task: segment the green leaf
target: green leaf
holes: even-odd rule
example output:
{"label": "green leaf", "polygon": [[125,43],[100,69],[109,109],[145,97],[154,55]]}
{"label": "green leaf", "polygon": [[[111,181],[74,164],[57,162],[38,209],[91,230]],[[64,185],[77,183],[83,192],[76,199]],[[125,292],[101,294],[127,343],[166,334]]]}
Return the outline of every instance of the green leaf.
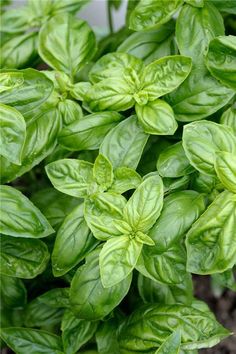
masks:
{"label": "green leaf", "polygon": [[97,113],[91,114],[76,120],[62,129],[59,135],[59,144],[71,151],[90,150],[94,150],[99,148],[103,140],[109,131],[117,125],[121,121],[122,117],[119,113],[115,112],[101,112]]}
{"label": "green leaf", "polygon": [[114,170],[114,179],[112,184],[110,188],[109,187],[109,192],[115,193],[119,193],[121,194],[127,191],[127,190],[134,189],[138,187],[142,180],[140,175],[134,170],[130,168],[126,167],[118,167],[118,168]]}
{"label": "green leaf", "polygon": [[125,111],[133,106],[134,104],[133,94],[135,93],[135,87],[123,77],[119,76],[114,78],[113,77],[105,79],[95,84],[86,92],[85,97],[85,102],[93,112],[108,110],[111,111]]}
{"label": "green leaf", "polygon": [[[119,327],[118,338],[122,354],[127,354],[133,351],[137,351],[141,353],[151,352],[158,348],[167,338],[170,334],[176,330],[180,330],[181,334],[181,349],[188,350],[199,349],[203,347],[211,347],[218,343],[221,339],[225,338],[231,333],[223,327],[211,316],[209,311],[203,312],[193,307],[178,304],[176,305],[146,305],[140,308],[130,315],[126,321]],[[205,330],[207,327],[207,333]]]}
{"label": "green leaf", "polygon": [[213,2],[214,6],[218,8],[220,11],[233,14],[236,14],[236,9],[234,0],[210,0]]}
{"label": "green leaf", "polygon": [[233,266],[236,261],[236,252],[235,233],[236,225],[235,221],[236,211],[236,203],[235,194],[225,191],[218,196],[202,215],[193,225],[187,234],[186,240],[187,254],[187,271],[197,274],[212,274],[225,271]]}
{"label": "green leaf", "polygon": [[143,129],[139,124],[135,116],[131,116],[120,123],[108,133],[101,144],[99,152],[101,153],[109,159],[114,169],[121,167],[128,167],[134,169],[136,169],[142,154],[143,150],[148,138],[148,134],[144,133]]}
{"label": "green leaf", "polygon": [[140,105],[136,103],[135,108],[136,113],[140,124],[143,128],[146,133],[157,135],[173,135],[175,132],[178,126],[174,116],[174,113],[171,107],[164,101],[158,99],[150,102],[144,105]]}
{"label": "green leaf", "polygon": [[162,177],[166,177],[175,178],[187,175],[193,172],[194,172],[194,168],[190,165],[189,161],[186,156],[182,145],[182,141],[168,147],[162,151],[158,158],[157,163],[157,168],[158,172]]}
{"label": "green leaf", "polygon": [[100,240],[107,240],[115,236],[121,236],[121,231],[115,227],[123,218],[123,210],[126,204],[126,199],[122,196],[118,194],[110,193],[99,193],[92,199],[86,199],[85,203],[84,212],[84,216],[88,226],[92,232],[95,237]]}
{"label": "green leaf", "polygon": [[0,277],[0,282],[1,286],[0,290],[1,308],[7,307],[8,308],[21,308],[26,304],[27,298],[27,292],[25,287],[24,284],[21,279],[11,277],[1,274]]}
{"label": "green leaf", "polygon": [[141,231],[145,233],[152,227],[159,216],[163,205],[163,184],[161,178],[157,175],[148,177],[142,182],[136,190],[127,203],[124,209],[124,220],[132,227],[134,231]]}
{"label": "green leaf", "polygon": [[213,283],[213,285],[217,284],[219,287],[219,285],[224,288],[223,289],[227,288],[233,291],[236,291],[236,281],[234,275],[234,269],[230,269],[222,273],[218,273],[212,274],[211,279],[212,277]]}
{"label": "green leaf", "polygon": [[76,318],[73,313],[68,309],[63,316],[61,325],[62,335],[63,346],[66,354],[72,354],[76,353],[79,349],[93,337],[97,329],[98,323],[95,321],[90,321]]}
{"label": "green leaf", "polygon": [[190,72],[192,67],[192,62],[191,58],[183,56],[177,55],[167,56],[153,62],[147,66],[145,68],[142,73],[141,81],[142,83],[142,91],[148,95],[148,100],[152,101],[157,99],[157,98],[166,94],[174,90],[186,79]]}
{"label": "green leaf", "polygon": [[102,249],[100,254],[99,259],[101,278],[102,283],[105,288],[109,288],[115,286],[128,277],[134,268],[137,262],[139,256],[142,249],[143,244],[134,238],[130,238],[128,234],[127,236],[114,237],[108,240],[104,245]]}
{"label": "green leaf", "polygon": [[87,254],[97,245],[96,240],[90,232],[88,227],[84,219],[83,210],[84,206],[81,204],[75,208],[74,208],[72,212],[68,214],[58,231],[57,234],[52,254],[52,268],[54,276],[61,276],[68,272],[72,268],[77,265],[80,261],[84,259]]}
{"label": "green leaf", "polygon": [[85,21],[77,19],[68,14],[63,13],[55,16],[45,23],[41,29],[39,35],[39,53],[43,60],[49,65],[56,70],[62,71],[69,75],[72,79],[80,69],[94,56],[96,49],[96,45],[95,36],[91,29]]}
{"label": "green leaf", "polygon": [[234,193],[236,193],[236,155],[232,153],[224,152],[218,152],[216,154],[215,167],[217,175],[219,179],[225,188],[233,192]]}
{"label": "green leaf", "polygon": [[32,16],[29,16],[29,12],[27,7],[26,6],[22,6],[22,7],[15,8],[4,12],[1,17],[1,31],[3,32],[10,33],[14,33],[14,34],[25,31],[25,30],[29,29],[29,23],[28,23],[32,18]]}
{"label": "green leaf", "polygon": [[9,89],[0,93],[0,97],[1,103],[11,106],[17,109],[24,117],[27,121],[32,119],[32,112],[46,101],[52,92],[53,88],[52,82],[42,73],[36,70],[31,69],[18,70],[20,71],[14,70],[0,73],[0,82],[2,77],[4,78],[8,77],[8,81],[15,80],[16,74],[22,75],[19,84],[11,86]]}
{"label": "green leaf", "polygon": [[224,124],[230,126],[233,130],[236,135],[236,107],[233,106],[229,108],[222,114],[220,121],[221,124]]}
{"label": "green leaf", "polygon": [[224,24],[222,16],[219,12],[210,2],[206,2],[202,8],[199,8],[192,6],[192,0],[191,0],[189,5],[187,4],[183,6],[177,19],[176,26],[176,37],[179,50],[180,54],[192,57],[193,63],[199,66],[201,64],[202,66],[204,58],[203,55],[206,54],[209,42],[215,37],[219,36],[224,35]]}
{"label": "green leaf", "polygon": [[62,118],[63,123],[66,125],[71,124],[74,122],[76,122],[83,117],[83,114],[82,109],[79,104],[74,101],[70,100],[71,99],[67,99],[58,103],[58,109]]}
{"label": "green leaf", "polygon": [[38,330],[29,328],[20,328],[15,327],[11,328],[2,328],[0,332],[1,338],[6,342],[8,346],[18,354],[26,354],[24,353],[39,354],[43,353],[52,354],[63,354],[62,346],[60,337],[57,336],[48,332]]}
{"label": "green leaf", "polygon": [[173,38],[174,22],[171,21],[154,30],[141,31],[137,33],[133,33],[129,36],[121,43],[117,49],[118,52],[123,52],[134,56],[143,60],[145,64],[148,64],[155,60],[159,59],[164,56],[168,56],[175,53],[172,53]]}
{"label": "green leaf", "polygon": [[69,88],[69,93],[70,91],[71,96],[77,100],[83,101],[85,97],[85,95],[89,88],[91,87],[91,83],[89,82],[80,82],[76,83]]}
{"label": "green leaf", "polygon": [[0,124],[1,128],[0,141],[0,151],[1,155],[8,159],[10,161],[16,164],[20,165],[21,163],[23,147],[25,142],[26,134],[26,126],[24,118],[17,110],[9,106],[4,105],[0,103]]}
{"label": "green leaf", "polygon": [[138,3],[138,4],[132,12],[130,16],[129,23],[129,28],[133,30],[138,31],[155,27],[159,26],[169,21],[174,13],[176,12],[183,3],[183,1],[181,0],[168,1],[168,3],[163,0],[158,1],[154,0],[146,0]]}
{"label": "green leaf", "polygon": [[63,159],[51,163],[46,166],[46,171],[49,178],[54,187],[61,192],[78,198],[83,198],[87,196],[88,185],[92,182],[93,178],[93,171],[92,173],[93,166],[90,162],[73,159]]}
{"label": "green leaf", "polygon": [[200,122],[195,122],[185,125],[183,133],[183,146],[186,155],[190,162],[198,171],[203,173],[208,174],[214,177],[216,175],[214,165],[216,157],[216,153],[219,151],[230,152],[232,153],[236,151],[236,139],[234,135],[232,130],[228,127],[213,122],[207,121],[198,121]]}
{"label": "green leaf", "polygon": [[105,190],[107,190],[112,184],[114,176],[113,175],[113,170],[112,166],[110,162],[104,155],[100,154],[99,154],[94,163],[93,172],[94,177],[97,183]]}
{"label": "green leaf", "polygon": [[45,270],[47,263],[49,259],[49,255],[47,247],[42,241],[35,239],[30,239],[18,238],[1,235],[0,237],[1,249],[0,256],[1,254],[0,267],[0,273],[8,276],[20,278],[29,279],[33,278],[40,274]]}
{"label": "green leaf", "polygon": [[32,169],[36,165],[37,165],[54,150],[57,142],[57,135],[59,131],[61,124],[59,115],[57,110],[53,108],[46,111],[42,110],[39,116],[36,120],[30,122],[26,129],[26,138],[23,150],[22,157],[22,164],[21,166],[10,163],[11,162],[2,157],[1,160],[1,175],[2,183],[10,182],[25,173]]}
{"label": "green leaf", "polygon": [[37,53],[37,34],[38,33],[34,32],[24,34],[15,36],[10,39],[2,45],[1,49],[1,53],[0,64],[2,68],[13,69],[17,68],[20,69],[25,67],[30,66],[30,63],[35,62],[38,56]]}
{"label": "green leaf", "polygon": [[69,288],[54,288],[41,295],[37,298],[39,302],[40,302],[53,308],[63,308],[68,307],[70,306],[69,301]]}
{"label": "green leaf", "polygon": [[214,39],[210,42],[206,59],[206,64],[208,69],[214,77],[218,80],[224,85],[235,90],[236,90],[236,68],[235,70],[236,64],[236,36],[230,36],[221,36]]}
{"label": "green leaf", "polygon": [[144,66],[142,61],[134,56],[124,53],[117,52],[119,53],[110,53],[103,56],[97,61],[90,71],[89,74],[90,81],[93,83],[97,83],[105,79],[111,78],[114,79],[114,78],[118,79],[133,70],[137,74],[143,70]]}
{"label": "green leaf", "polygon": [[135,234],[135,238],[137,241],[150,246],[154,246],[155,244],[153,240],[147,235],[139,231]]}
{"label": "green leaf", "polygon": [[181,334],[179,330],[175,330],[169,337],[168,336],[165,340],[155,353],[156,354],[170,354],[168,353],[175,354],[179,354],[180,350],[181,340]]}
{"label": "green leaf", "polygon": [[73,311],[76,317],[80,319],[95,320],[101,319],[109,314],[122,300],[126,295],[130,287],[132,276],[130,275],[125,279],[112,287],[106,288],[103,287],[100,276],[99,261],[99,255],[100,249],[93,252],[87,257],[85,265],[81,266],[76,272],[71,284],[70,299]]}
{"label": "green leaf", "polygon": [[27,237],[38,238],[47,236],[53,233],[54,231],[49,223],[42,213],[35,207],[31,201],[20,192],[14,188],[9,186],[1,186],[0,191],[0,196],[1,202],[0,209],[1,213],[0,222],[0,231],[1,233],[13,236],[27,238]]}
{"label": "green leaf", "polygon": [[190,5],[195,7],[200,8],[204,6],[204,1],[206,0],[184,0],[185,2],[186,3]]}
{"label": "green leaf", "polygon": [[116,319],[112,318],[107,321],[101,322],[96,333],[96,341],[98,349],[99,354],[109,354],[111,353],[118,354],[120,353],[119,348],[119,346],[116,335],[117,330],[118,322]]}

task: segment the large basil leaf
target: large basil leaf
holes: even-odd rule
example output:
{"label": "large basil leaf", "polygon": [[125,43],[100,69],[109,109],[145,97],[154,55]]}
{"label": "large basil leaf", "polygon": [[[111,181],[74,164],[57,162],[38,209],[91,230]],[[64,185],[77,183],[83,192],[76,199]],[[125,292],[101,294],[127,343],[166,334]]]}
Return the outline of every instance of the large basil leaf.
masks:
{"label": "large basil leaf", "polygon": [[0,154],[12,162],[19,165],[21,164],[22,155],[23,147],[25,142],[26,132],[26,126],[24,118],[19,111],[9,106],[4,105],[0,103],[0,124],[1,128],[0,141]]}
{"label": "large basil leaf", "polygon": [[224,35],[224,26],[223,19],[221,15],[217,9],[211,4],[209,2],[205,2],[204,7],[200,8],[195,7],[191,4],[187,4],[183,6],[177,19],[176,26],[176,37],[180,53],[183,55],[189,56],[193,58],[193,62],[197,65],[202,64],[203,60],[203,55],[206,53],[210,40],[217,36]]}
{"label": "large basil leaf", "polygon": [[34,329],[28,328],[24,328],[15,327],[11,328],[2,328],[0,331],[0,335],[2,339],[6,342],[8,346],[18,354],[26,354],[24,353],[39,354],[43,353],[52,354],[63,354],[61,339],[57,336],[51,333]]}
{"label": "large basil leaf", "polygon": [[169,177],[174,178],[184,176],[193,172],[194,168],[190,165],[189,161],[186,156],[181,142],[179,142],[175,144],[168,147],[161,152],[158,159],[157,164],[157,169],[159,173],[162,177]]}
{"label": "large basil leaf", "polygon": [[172,16],[179,8],[183,4],[183,0],[171,0],[167,2],[164,0],[155,1],[157,0],[146,0],[144,1],[140,1],[131,14],[129,20],[129,27],[133,30],[138,31],[151,28],[156,27],[169,21]]}
{"label": "large basil leaf", "polygon": [[164,56],[168,56],[172,54],[174,22],[171,21],[166,24],[155,30],[144,31],[136,33],[132,33],[128,38],[121,43],[117,50],[119,52],[124,52],[132,55],[143,60],[145,64],[148,64],[155,60],[160,58]]}
{"label": "large basil leaf", "polygon": [[174,90],[186,79],[190,72],[192,67],[192,62],[191,58],[183,56],[177,55],[169,56],[157,60],[146,66],[142,73],[141,81],[142,83],[142,92],[148,95],[148,100],[152,101]]}
{"label": "large basil leaf", "polygon": [[41,303],[53,308],[65,308],[70,306],[69,299],[69,288],[54,288],[36,298],[38,299],[37,300],[41,302]]}
{"label": "large basil leaf", "polygon": [[130,274],[134,268],[136,264],[141,251],[143,246],[141,242],[137,241],[134,237],[132,238],[128,235],[123,236],[115,237],[108,240],[104,245],[101,251],[99,258],[100,269],[102,285],[106,288],[111,288],[115,286],[126,279]]}
{"label": "large basil leaf", "polygon": [[111,193],[98,193],[95,198],[91,199],[86,199],[85,203],[84,214],[85,219],[89,227],[96,238],[100,240],[107,240],[115,236],[121,236],[121,231],[115,227],[123,218],[123,210],[126,204],[126,199],[122,196],[117,194]]}
{"label": "large basil leaf", "polygon": [[165,284],[144,276],[139,272],[138,281],[138,287],[139,293],[144,303],[152,303],[171,304],[182,303],[186,305],[190,305],[192,301],[193,293],[193,289],[191,275],[188,275],[180,284],[170,285]]}
{"label": "large basil leaf", "polygon": [[[181,331],[181,349],[198,349],[206,346],[209,347],[213,346],[221,340],[229,335],[229,331],[223,327],[214,319],[209,311],[201,311],[193,307],[177,304],[179,305],[158,305],[147,305],[142,307],[137,310],[120,326],[118,336],[121,352],[123,354],[128,354],[133,351],[137,351],[139,353],[144,353],[151,352],[158,348],[167,338],[171,333],[178,329]],[[207,326],[207,332],[204,330]]]}
{"label": "large basil leaf", "polygon": [[221,36],[214,39],[210,42],[208,52],[206,58],[206,63],[207,67],[211,73],[215,78],[219,80],[225,85],[235,90],[236,90],[236,68],[235,70],[236,64],[236,36]]}
{"label": "large basil leaf", "polygon": [[49,326],[58,325],[61,321],[64,310],[59,308],[52,307],[40,301],[40,296],[29,303],[27,305],[24,310],[24,325],[28,327],[47,328],[47,326]]}
{"label": "large basil leaf", "polygon": [[101,143],[108,132],[118,124],[122,117],[119,113],[115,112],[102,112],[88,115],[77,120],[62,129],[59,135],[58,143],[67,149],[72,151],[89,150],[94,150],[99,148]]}
{"label": "large basil leaf", "polygon": [[28,279],[34,278],[45,270],[47,263],[49,259],[49,254],[46,245],[42,241],[35,239],[14,238],[9,236],[1,235],[0,237],[1,249],[0,272],[1,274],[13,277]]}
{"label": "large basil leaf", "polygon": [[186,155],[190,162],[198,171],[203,173],[208,174],[214,177],[215,173],[214,165],[216,157],[216,153],[219,151],[229,152],[232,153],[236,152],[236,139],[231,128],[213,122],[207,121],[197,121],[190,124],[185,125],[183,135],[183,145]]}
{"label": "large basil leaf", "polygon": [[200,194],[194,191],[188,190],[173,193],[168,196],[164,199],[163,210],[162,208],[161,214],[154,226],[149,233],[150,237],[154,240],[159,251],[167,249],[173,244],[181,242],[178,240],[188,231],[191,226],[199,217],[204,211],[206,207],[206,202],[204,194]]}
{"label": "large basil leaf", "polygon": [[135,108],[136,113],[140,124],[143,128],[146,133],[157,135],[173,135],[175,132],[178,126],[174,116],[174,113],[171,107],[165,102],[161,100],[157,99],[157,100],[149,102],[144,105],[140,105],[136,103]]}
{"label": "large basil leaf", "polygon": [[233,106],[227,109],[222,115],[220,121],[221,124],[224,124],[230,126],[233,130],[236,136],[236,106],[233,105]]}
{"label": "large basil leaf", "polygon": [[236,155],[232,153],[224,152],[218,152],[216,155],[215,167],[217,175],[224,187],[233,192],[236,193]]}
{"label": "large basil leaf", "polygon": [[20,192],[14,188],[9,186],[1,186],[0,191],[0,197],[1,201],[0,208],[0,232],[9,235],[19,237],[26,237],[38,238],[47,236],[54,232],[51,226],[46,219],[39,209],[35,207],[31,201]]}
{"label": "large basil leaf", "polygon": [[85,21],[77,19],[69,14],[58,14],[48,21],[41,29],[39,35],[39,53],[46,63],[56,70],[62,71],[69,75],[72,79],[78,71],[92,58],[95,52],[96,48],[95,35]]}
{"label": "large basil leaf", "polygon": [[32,113],[34,109],[39,107],[43,103],[45,102],[52,92],[53,88],[52,82],[42,73],[36,70],[32,69],[25,69],[20,71],[14,70],[0,73],[0,76],[8,77],[8,81],[14,79],[15,75],[19,73],[21,76],[20,82],[17,86],[13,86],[6,91],[0,92],[0,97],[1,103],[14,107],[22,113],[24,117],[27,121],[32,119]]}
{"label": "large basil leaf", "polygon": [[134,189],[138,187],[142,180],[140,175],[134,170],[126,167],[118,167],[114,172],[114,179],[112,184],[108,191],[110,192],[123,194],[121,193],[123,193],[130,189]]}
{"label": "large basil leaf", "polygon": [[66,354],[73,354],[77,352],[81,347],[93,337],[97,329],[98,323],[95,321],[90,321],[76,318],[73,313],[68,309],[63,316],[61,325],[62,335],[63,346]]}
{"label": "large basil leaf", "polygon": [[219,195],[202,215],[193,225],[189,231],[186,238],[187,256],[187,271],[198,274],[211,274],[225,271],[233,266],[236,261],[236,245],[235,238],[236,222],[236,201],[235,194],[225,191]]}
{"label": "large basil leaf", "polygon": [[144,66],[141,60],[131,55],[124,53],[110,53],[101,57],[91,69],[89,75],[91,82],[96,83],[100,82],[104,79],[113,78],[119,78],[125,74],[125,73],[134,72],[138,73],[141,72]]}
{"label": "large basil leaf", "polygon": [[1,299],[0,297],[1,303],[1,308],[5,306],[8,307],[21,308],[26,304],[27,292],[25,287],[24,284],[21,279],[11,277],[1,274],[0,277],[0,282],[1,286],[0,291]]}
{"label": "large basil leaf", "polygon": [[181,342],[181,336],[180,331],[176,330],[178,331],[173,332],[169,337],[167,337],[160,347],[155,353],[156,354],[165,354],[170,353],[175,354],[179,354]]}
{"label": "large basil leaf", "polygon": [[157,175],[148,177],[141,183],[129,200],[126,205],[124,209],[124,220],[131,226],[133,230],[137,230],[139,231],[146,232],[152,227],[159,216],[163,205],[163,184],[161,178]]}
{"label": "large basil leaf", "polygon": [[93,176],[93,165],[87,161],[83,161],[74,159],[63,159],[51,163],[46,166],[46,171],[49,178],[55,188],[61,192],[78,198],[82,198],[87,196],[87,190],[89,185],[92,180]]}
{"label": "large basil leaf", "polygon": [[100,147],[100,152],[109,159],[113,167],[114,168],[126,166],[125,167],[136,169],[142,154],[143,150],[148,138],[148,134],[144,133],[135,116],[132,116],[120,123],[107,134],[102,143]]}
{"label": "large basil leaf", "polygon": [[90,232],[86,223],[84,219],[83,210],[83,204],[81,204],[73,210],[65,219],[58,231],[57,234],[52,254],[52,267],[54,276],[60,276],[68,272],[72,268],[78,264],[96,245],[96,241],[93,236]]}
{"label": "large basil leaf", "polygon": [[100,276],[99,261],[99,255],[100,249],[90,253],[86,260],[86,263],[77,270],[71,284],[70,297],[72,308],[72,310],[77,318],[81,319],[94,320],[101,319],[110,313],[122,300],[128,292],[131,282],[132,276],[130,275],[125,279],[112,287],[106,288],[103,287]]}

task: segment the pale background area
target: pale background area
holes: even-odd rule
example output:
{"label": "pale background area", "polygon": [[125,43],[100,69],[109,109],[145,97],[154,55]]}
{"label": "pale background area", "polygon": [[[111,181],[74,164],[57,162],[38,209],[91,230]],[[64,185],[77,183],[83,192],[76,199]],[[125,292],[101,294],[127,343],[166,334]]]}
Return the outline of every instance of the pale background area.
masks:
{"label": "pale background area", "polygon": [[[91,0],[91,2],[84,6],[79,12],[77,16],[87,21],[93,27],[101,27],[105,29],[109,28],[108,27],[107,8],[106,4],[107,0]],[[114,30],[118,30],[125,22],[125,17],[127,2],[127,0],[123,0],[120,9],[117,11],[114,9],[112,13],[113,15]],[[27,2],[24,0],[14,0],[11,5],[15,8],[22,5]]]}

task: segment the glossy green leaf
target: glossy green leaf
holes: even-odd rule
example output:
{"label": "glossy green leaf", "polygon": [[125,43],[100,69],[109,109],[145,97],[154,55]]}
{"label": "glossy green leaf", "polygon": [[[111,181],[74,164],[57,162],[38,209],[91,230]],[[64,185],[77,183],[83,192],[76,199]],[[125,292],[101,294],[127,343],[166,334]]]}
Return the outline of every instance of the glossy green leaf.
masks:
{"label": "glossy green leaf", "polygon": [[1,286],[0,290],[1,308],[6,306],[8,308],[21,308],[26,304],[27,298],[27,292],[25,287],[24,284],[21,279],[11,277],[1,274],[0,277],[0,282]]}
{"label": "glossy green leaf", "polygon": [[[209,311],[203,312],[193,307],[177,304],[179,305],[146,305],[135,311],[120,327],[118,337],[122,354],[128,354],[131,350],[143,353],[150,351],[151,352],[158,348],[167,338],[171,333],[178,329],[181,331],[181,349],[198,349],[206,346],[209,347],[213,346],[218,343],[221,339],[226,338],[230,333],[216,321],[213,317],[209,316]],[[204,330],[207,326],[207,332]]]}
{"label": "glossy green leaf", "polygon": [[69,288],[54,288],[50,290],[41,295],[37,298],[39,302],[53,308],[65,308],[70,306],[69,301]]}
{"label": "glossy green leaf", "polygon": [[173,135],[175,132],[178,126],[174,116],[174,113],[171,107],[164,101],[158,99],[150,102],[144,105],[140,105],[136,103],[135,108],[138,119],[140,124],[143,128],[146,133],[157,135]]}
{"label": "glossy green leaf", "polygon": [[0,139],[0,152],[2,156],[3,156],[12,162],[19,165],[21,164],[23,146],[24,146],[26,134],[26,126],[24,118],[19,111],[9,106],[4,105],[0,103],[0,126],[1,130]]}
{"label": "glossy green leaf", "polygon": [[58,14],[45,23],[41,29],[39,35],[39,51],[40,55],[48,65],[57,70],[65,72],[72,78],[88,61],[92,59],[96,49],[95,35],[85,21],[77,19],[68,14]]}
{"label": "glossy green leaf", "polygon": [[177,330],[174,332],[168,337],[165,340],[155,353],[156,354],[168,354],[170,353],[175,354],[179,354],[180,350],[181,340],[181,335],[180,331]]}
{"label": "glossy green leaf", "polygon": [[2,328],[0,332],[0,337],[6,342],[8,346],[18,354],[26,354],[24,353],[39,354],[43,353],[52,354],[63,354],[61,339],[57,336],[51,333],[34,329],[28,328],[20,328],[14,327],[12,328]]}
{"label": "glossy green leaf", "polygon": [[96,241],[90,232],[88,227],[84,219],[83,210],[83,204],[81,204],[74,209],[65,219],[58,231],[57,234],[52,254],[52,267],[54,276],[61,276],[66,273],[72,268],[78,264],[96,245]]}
{"label": "glossy green leaf", "polygon": [[221,124],[224,124],[230,126],[233,130],[236,135],[236,107],[233,106],[229,108],[222,114],[220,121]]}
{"label": "glossy green leaf", "polygon": [[138,4],[132,12],[130,16],[129,23],[129,27],[133,30],[138,31],[155,27],[159,26],[169,21],[174,13],[176,12],[183,3],[183,0],[168,1],[168,3],[163,0],[158,1],[152,0],[146,0],[138,3]]}
{"label": "glossy green leaf", "polygon": [[120,123],[107,134],[100,147],[100,152],[109,159],[114,169],[125,166],[131,168],[136,169],[142,154],[143,150],[148,138],[148,134],[144,133],[143,129],[139,124],[135,116],[131,116]]}
{"label": "glossy green leaf", "polygon": [[76,318],[74,314],[68,309],[63,316],[61,325],[62,335],[63,346],[66,354],[73,354],[77,352],[81,347],[93,337],[96,331],[98,324],[96,321],[90,321]]}
{"label": "glossy green leaf", "polygon": [[26,138],[23,150],[22,157],[22,164],[21,166],[10,163],[11,162],[2,157],[1,160],[1,175],[2,183],[9,182],[22,175],[37,165],[54,150],[57,142],[57,135],[59,131],[61,124],[59,115],[56,109],[50,109],[46,111],[42,111],[39,117],[34,121],[30,122],[26,129]]}
{"label": "glossy green leaf", "polygon": [[168,147],[162,151],[160,155],[159,156],[157,163],[157,169],[159,173],[162,177],[168,177],[175,178],[187,175],[193,172],[194,168],[190,165],[189,161],[186,156],[181,142],[179,142],[175,144]]}
{"label": "glossy green leaf", "polygon": [[62,120],[65,125],[71,124],[74,122],[75,122],[83,117],[83,114],[82,109],[79,104],[74,101],[67,99],[65,101],[59,102],[58,107]]}
{"label": "glossy green leaf", "polygon": [[63,159],[51,163],[46,166],[46,171],[49,178],[55,188],[61,192],[78,198],[82,198],[87,196],[87,191],[88,187],[92,180],[93,176],[92,171],[93,165],[89,162],[73,159]]}
{"label": "glossy green leaf", "polygon": [[198,65],[203,63],[203,56],[206,52],[208,47],[209,42],[215,37],[222,35],[224,35],[224,26],[223,19],[221,15],[217,9],[209,2],[205,2],[204,6],[200,8],[195,7],[190,5],[193,1],[191,0],[190,3],[183,6],[177,19],[176,26],[176,37],[179,50],[181,54],[192,57],[195,64]]}
{"label": "glossy green leaf", "polygon": [[58,143],[67,149],[72,151],[89,150],[94,150],[99,148],[103,140],[109,131],[117,125],[122,118],[120,114],[116,112],[100,112],[81,117],[67,126],[62,129],[59,135]]}
{"label": "glossy green leaf", "polygon": [[236,36],[221,36],[214,39],[210,42],[208,52],[206,58],[206,63],[207,67],[213,76],[223,84],[232,89],[236,90],[236,68],[235,70],[236,64]]}
{"label": "glossy green leaf", "polygon": [[110,193],[99,193],[92,199],[87,199],[85,202],[84,212],[84,216],[88,226],[96,238],[100,240],[106,240],[112,237],[121,235],[121,231],[115,227],[123,218],[123,210],[126,204],[126,199],[122,196],[118,194]]}
{"label": "glossy green leaf", "polygon": [[78,82],[71,86],[69,91],[71,95],[71,96],[77,100],[83,101],[85,97],[85,95],[88,90],[91,86],[91,83],[89,82]]}
{"label": "glossy green leaf", "polygon": [[216,172],[219,179],[225,188],[233,192],[234,193],[236,193],[236,154],[225,152],[218,152],[216,155],[215,166]]}
{"label": "glossy green leaf", "polygon": [[100,154],[99,154],[94,163],[93,172],[94,177],[96,181],[100,186],[106,190],[112,185],[113,179],[113,170],[112,166],[110,162],[104,155]]}
{"label": "glossy green leaf", "polygon": [[101,251],[99,258],[99,262],[101,275],[101,279],[102,283],[105,288],[109,288],[115,286],[128,277],[134,268],[137,262],[139,256],[142,249],[142,243],[138,242],[136,238],[132,238],[127,235],[125,236],[113,237],[105,243]]}
{"label": "glossy green leaf", "polygon": [[123,76],[130,71],[134,71],[137,74],[142,71],[144,66],[142,61],[134,56],[121,52],[123,53],[117,52],[119,53],[110,53],[103,56],[97,61],[90,71],[89,76],[92,83],[97,83],[105,79],[112,78],[112,79],[116,78],[118,79]]}
{"label": "glossy green leaf", "polygon": [[0,77],[8,75],[8,80],[13,80],[16,74],[20,74],[22,75],[20,83],[16,86],[14,85],[7,90],[0,93],[0,97],[1,103],[11,106],[19,110],[26,120],[27,121],[32,119],[32,113],[35,108],[37,108],[45,102],[52,92],[53,88],[52,82],[42,73],[34,69],[25,69],[20,71],[14,70],[0,73]]}
{"label": "glossy green leaf", "polygon": [[152,227],[159,216],[163,205],[163,184],[161,178],[157,175],[155,176],[151,176],[147,178],[141,183],[127,203],[124,209],[124,220],[132,227],[134,231],[139,231],[146,232]]}
{"label": "glossy green leaf", "polygon": [[190,57],[188,57],[177,55],[170,56],[164,57],[149,64],[143,71],[141,80],[142,84],[142,91],[148,95],[148,100],[152,101],[157,99],[157,98],[166,94],[174,90],[186,79],[190,72],[192,67],[192,61]]}
{"label": "glossy green leaf", "polygon": [[142,180],[140,175],[134,170],[130,168],[126,167],[118,167],[114,172],[114,179],[112,184],[110,188],[109,187],[109,192],[118,193],[123,193],[130,189],[134,189],[138,187]]}
{"label": "glossy green leaf", "polygon": [[207,121],[201,121],[197,122],[194,122],[185,126],[183,134],[183,146],[186,155],[190,162],[198,171],[203,173],[208,174],[214,177],[215,173],[214,165],[216,157],[216,153],[219,151],[234,153],[236,150],[236,139],[234,135],[232,130],[228,127],[213,122]]}
{"label": "glossy green leaf", "polygon": [[8,186],[1,186],[0,191],[1,206],[0,207],[1,212],[0,223],[0,232],[4,234],[19,237],[28,238],[26,237],[38,238],[47,236],[54,232],[54,231],[49,223],[42,213],[35,207],[31,201],[15,188]]}
{"label": "glossy green leaf", "polygon": [[187,271],[198,274],[212,274],[225,271],[233,266],[236,261],[236,250],[235,235],[236,225],[235,221],[236,209],[236,203],[235,194],[225,191],[218,195],[218,196],[202,215],[192,226],[187,235],[186,241],[187,253]]}
{"label": "glossy green leaf", "polygon": [[220,11],[233,14],[236,14],[236,8],[234,0],[211,0],[213,3]]}
{"label": "glossy green leaf", "polygon": [[45,270],[47,263],[49,259],[49,255],[47,247],[42,241],[35,239],[30,239],[18,238],[2,235],[0,237],[1,249],[0,256],[1,254],[0,265],[0,272],[1,274],[13,277],[28,279],[34,278]]}
{"label": "glossy green leaf", "polygon": [[72,310],[77,318],[81,319],[94,320],[101,319],[110,313],[122,300],[128,292],[132,278],[130,274],[127,278],[112,287],[106,288],[103,287],[100,276],[99,261],[99,254],[100,250],[99,249],[91,253],[87,258],[86,263],[77,270],[71,284],[70,297],[72,308]]}
{"label": "glossy green leaf", "polygon": [[108,354],[112,353],[117,354],[119,353],[119,345],[117,339],[116,333],[117,331],[118,321],[114,318],[107,321],[101,322],[96,333],[96,341],[98,349],[99,354]]}

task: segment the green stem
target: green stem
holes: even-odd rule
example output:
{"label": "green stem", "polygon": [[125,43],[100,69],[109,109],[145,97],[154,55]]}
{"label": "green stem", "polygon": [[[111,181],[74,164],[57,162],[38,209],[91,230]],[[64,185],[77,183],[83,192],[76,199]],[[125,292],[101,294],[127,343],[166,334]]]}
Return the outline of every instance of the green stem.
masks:
{"label": "green stem", "polygon": [[111,5],[109,0],[107,0],[107,6],[108,20],[110,33],[113,33],[114,31],[113,25],[112,14],[112,10]]}

